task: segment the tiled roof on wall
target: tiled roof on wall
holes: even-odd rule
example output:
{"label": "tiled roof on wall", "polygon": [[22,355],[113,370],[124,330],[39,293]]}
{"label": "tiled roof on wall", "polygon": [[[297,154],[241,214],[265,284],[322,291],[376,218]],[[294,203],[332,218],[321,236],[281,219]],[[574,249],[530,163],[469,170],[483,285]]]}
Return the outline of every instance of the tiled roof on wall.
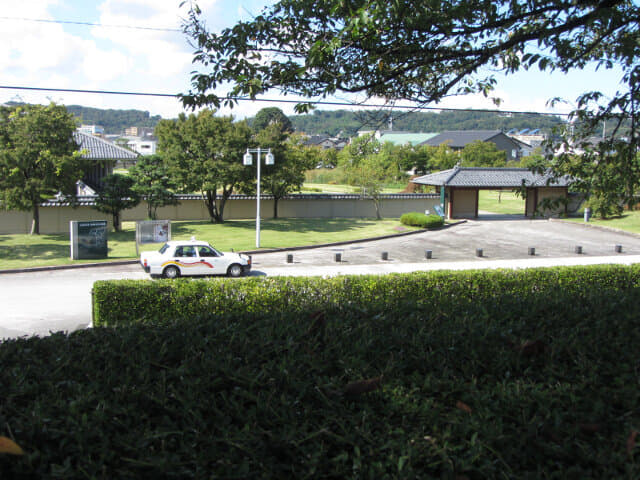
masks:
{"label": "tiled roof on wall", "polygon": [[536,174],[527,169],[521,168],[485,168],[455,167],[455,168],[434,173],[415,178],[411,182],[420,184],[441,186],[491,188],[515,188],[523,186],[537,187],[547,186],[556,187],[565,187],[571,184],[570,177],[561,177],[555,180],[550,173],[542,174]]}

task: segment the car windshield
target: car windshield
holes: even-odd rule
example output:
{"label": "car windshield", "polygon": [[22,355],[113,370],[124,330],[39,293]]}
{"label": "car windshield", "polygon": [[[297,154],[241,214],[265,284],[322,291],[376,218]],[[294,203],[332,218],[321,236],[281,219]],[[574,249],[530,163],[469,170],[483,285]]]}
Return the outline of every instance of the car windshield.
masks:
{"label": "car windshield", "polygon": [[170,246],[166,243],[160,248],[159,253],[161,253],[162,254],[166,252],[166,251],[169,247]]}

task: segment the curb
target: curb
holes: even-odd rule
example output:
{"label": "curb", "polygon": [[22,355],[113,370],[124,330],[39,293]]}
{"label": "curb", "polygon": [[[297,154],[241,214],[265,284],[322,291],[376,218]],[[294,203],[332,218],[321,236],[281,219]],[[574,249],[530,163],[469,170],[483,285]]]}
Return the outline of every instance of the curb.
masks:
{"label": "curb", "polygon": [[96,267],[124,265],[139,263],[139,260],[128,260],[124,261],[102,262],[67,265],[58,265],[37,267],[13,269],[0,270],[0,274],[24,273],[55,270],[72,269],[92,268]]}
{"label": "curb", "polygon": [[[331,243],[306,246],[290,247],[243,251],[235,252],[250,255],[268,253],[273,253],[291,251],[296,251],[306,249],[313,249],[374,241],[411,235],[430,231],[426,229],[420,229],[414,231],[392,234],[376,237]],[[66,265],[59,265],[36,267],[0,270],[0,274],[25,273],[57,270],[90,268],[138,264],[139,260],[130,260],[107,262],[100,262]],[[453,223],[446,224],[439,228],[431,230],[436,231],[446,229],[466,222],[468,220],[460,220]]]}

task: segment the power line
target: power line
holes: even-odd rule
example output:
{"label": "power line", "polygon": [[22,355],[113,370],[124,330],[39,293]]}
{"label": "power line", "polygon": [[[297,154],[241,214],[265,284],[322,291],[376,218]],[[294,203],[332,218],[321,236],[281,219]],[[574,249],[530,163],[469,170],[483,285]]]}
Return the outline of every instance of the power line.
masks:
{"label": "power line", "polygon": [[[507,114],[540,115],[545,116],[568,116],[571,114],[561,113],[506,110],[439,107],[394,105],[387,105],[330,101],[312,101],[280,99],[259,98],[253,99],[246,97],[227,97],[231,100],[236,101],[244,101],[291,104],[308,103],[316,105],[360,107],[399,110],[453,111],[476,112],[486,113]],[[171,98],[178,98],[179,94],[119,91],[76,89],[12,86],[0,85],[0,89],[55,92],[112,95],[143,96]]]}
{"label": "power line", "polygon": [[110,28],[134,29],[137,30],[161,31],[176,32],[182,32],[182,29],[155,27],[147,27],[127,25],[113,25],[88,22],[72,21],[28,18],[20,17],[16,17],[0,16],[1,20],[23,21],[43,23],[68,24],[71,25],[92,26]]}

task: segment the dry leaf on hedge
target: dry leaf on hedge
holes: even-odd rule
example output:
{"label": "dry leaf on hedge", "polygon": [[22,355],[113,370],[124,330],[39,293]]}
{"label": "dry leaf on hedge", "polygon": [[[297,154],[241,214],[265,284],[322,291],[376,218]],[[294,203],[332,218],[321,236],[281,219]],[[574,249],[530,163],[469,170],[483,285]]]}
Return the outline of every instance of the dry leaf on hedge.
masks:
{"label": "dry leaf on hedge", "polygon": [[588,433],[595,433],[599,432],[602,428],[602,425],[598,423],[581,423],[577,424],[578,428],[583,432]]}
{"label": "dry leaf on hedge", "polygon": [[311,314],[309,318],[312,322],[306,333],[308,335],[312,335],[320,333],[320,334],[324,334],[326,323],[325,313],[322,311],[318,311],[312,314]]}
{"label": "dry leaf on hedge", "polygon": [[346,396],[353,397],[379,389],[381,385],[382,379],[382,374],[381,376],[373,378],[350,383],[344,388],[343,393]]}
{"label": "dry leaf on hedge", "polygon": [[626,444],[627,452],[630,456],[631,455],[636,444],[636,439],[638,432],[639,431],[633,430],[630,434],[627,440],[627,446]]}
{"label": "dry leaf on hedge", "polygon": [[4,436],[0,436],[0,453],[3,453],[13,455],[24,455],[24,452],[21,447],[12,440]]}
{"label": "dry leaf on hedge", "polygon": [[467,413],[471,414],[472,412],[472,408],[463,402],[461,401],[457,401],[456,403],[456,407],[461,410]]}
{"label": "dry leaf on hedge", "polygon": [[524,356],[532,356],[539,355],[543,353],[547,350],[547,344],[542,340],[536,340],[532,341],[527,341],[520,345],[514,347],[514,349]]}

